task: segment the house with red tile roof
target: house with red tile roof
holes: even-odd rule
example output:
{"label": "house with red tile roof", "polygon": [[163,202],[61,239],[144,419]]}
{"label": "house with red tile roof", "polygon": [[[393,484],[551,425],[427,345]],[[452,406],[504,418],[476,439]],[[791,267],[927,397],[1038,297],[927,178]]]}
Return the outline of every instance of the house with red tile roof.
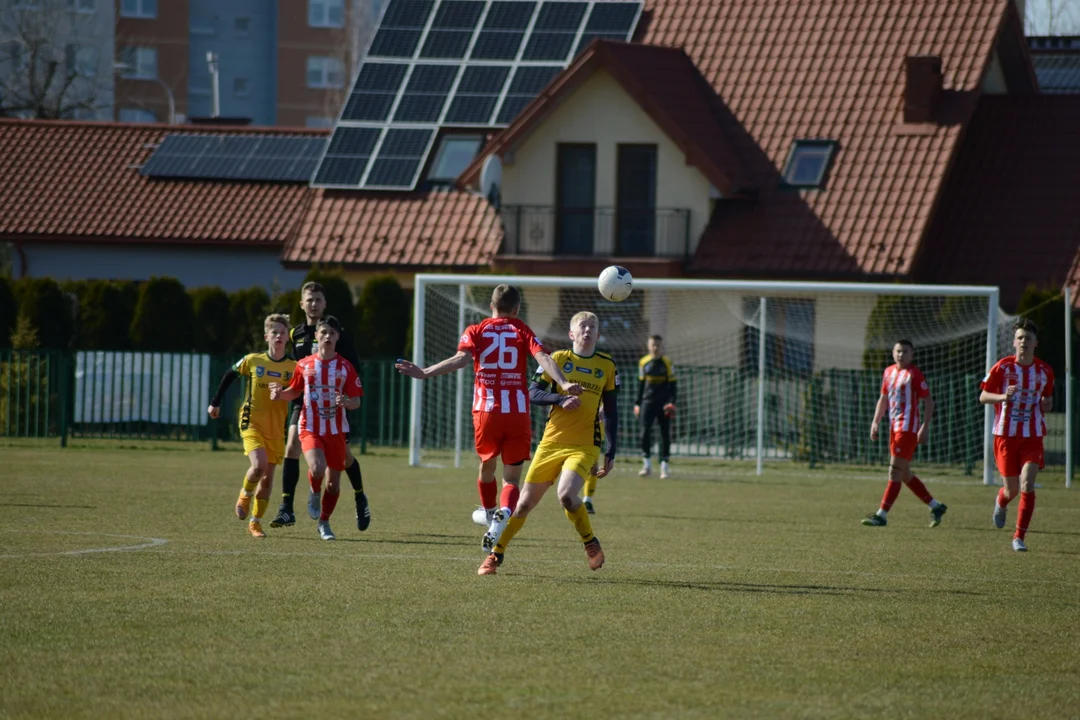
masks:
{"label": "house with red tile roof", "polygon": [[[482,149],[450,188],[421,185],[406,192],[331,189],[270,182],[226,182],[146,178],[138,172],[169,129],[164,127],[22,124],[0,120],[0,239],[20,244],[32,274],[51,267],[32,255],[44,248],[164,248],[277,253],[283,272],[301,272],[315,263],[339,265],[357,282],[375,271],[396,270],[405,282],[418,270],[511,270],[521,274],[590,275],[616,260],[638,276],[941,282],[1002,285],[1007,308],[1026,283],[1080,283],[1075,225],[1080,184],[1068,178],[1074,165],[1052,163],[1080,147],[1070,98],[1042,94],[1014,0],[931,1],[837,0],[809,3],[786,0],[647,0],[631,43],[595,40],[503,129],[488,128]],[[497,202],[480,185],[484,166],[502,168]],[[465,130],[442,128],[437,144]],[[237,127],[236,135],[272,131]]]}

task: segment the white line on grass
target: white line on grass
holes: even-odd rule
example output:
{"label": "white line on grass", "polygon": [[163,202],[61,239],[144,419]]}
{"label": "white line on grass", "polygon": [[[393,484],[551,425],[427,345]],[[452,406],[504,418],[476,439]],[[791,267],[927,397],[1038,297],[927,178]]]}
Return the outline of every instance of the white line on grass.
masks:
{"label": "white line on grass", "polygon": [[135,551],[162,546],[168,543],[167,539],[95,532],[55,531],[47,530],[9,530],[3,532],[18,534],[26,534],[33,533],[51,535],[62,535],[91,536],[145,541],[137,545],[110,546],[66,551],[48,552],[40,552],[0,555],[0,559],[49,556],[71,556],[97,553]]}

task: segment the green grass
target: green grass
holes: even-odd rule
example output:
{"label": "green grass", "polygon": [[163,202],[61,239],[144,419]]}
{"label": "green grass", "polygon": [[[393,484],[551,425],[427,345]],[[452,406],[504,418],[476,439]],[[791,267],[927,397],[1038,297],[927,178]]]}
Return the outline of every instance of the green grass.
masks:
{"label": "green grass", "polygon": [[[255,542],[231,513],[246,460],[239,454],[179,444],[132,450],[107,441],[60,449],[53,444],[15,443],[3,448],[3,519],[0,536],[0,718],[293,717],[520,718],[911,717],[1062,717],[1080,708],[1077,662],[1080,639],[1080,491],[1063,489],[1060,474],[1044,474],[1027,555],[1011,552],[1011,532],[990,526],[992,490],[956,472],[928,471],[922,477],[949,508],[942,527],[929,530],[927,509],[905,489],[883,529],[861,527],[859,519],[875,508],[884,485],[882,468],[817,469],[777,463],[759,480],[750,464],[677,463],[676,480],[640,479],[629,460],[599,486],[594,523],[608,560],[596,574],[551,493],[512,545],[497,577],[478,578],[480,529],[468,519],[475,502],[475,469],[408,468],[402,453],[384,451],[361,458],[375,520],[367,533],[355,531],[352,499],[345,494],[333,520],[338,542],[320,542],[310,519]],[[165,543],[130,551],[78,552],[149,544]]]}

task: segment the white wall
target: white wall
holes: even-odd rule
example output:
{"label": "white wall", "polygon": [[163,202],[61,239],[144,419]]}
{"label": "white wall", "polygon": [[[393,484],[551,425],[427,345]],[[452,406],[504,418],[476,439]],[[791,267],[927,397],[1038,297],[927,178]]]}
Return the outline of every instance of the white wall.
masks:
{"label": "white wall", "polygon": [[[595,143],[597,147],[597,172],[596,205],[600,207],[615,207],[616,200],[617,145],[622,143],[657,144],[657,208],[687,208],[691,210],[690,253],[694,251],[708,221],[710,184],[697,169],[687,164],[685,155],[606,71],[600,69],[571,94],[552,112],[540,121],[529,136],[504,159],[502,205],[526,205],[555,206],[557,143]],[[597,238],[596,252],[613,249],[613,238]],[[678,237],[680,251],[683,239]]]}
{"label": "white wall", "polygon": [[[34,277],[52,277],[57,280],[110,279],[144,280],[154,276],[176,277],[186,287],[219,286],[228,291],[258,286],[273,290],[275,283],[282,288],[299,287],[305,274],[303,270],[287,270],[280,265],[280,250],[186,247],[125,246],[113,245],[23,243],[27,264],[27,275]],[[20,258],[15,255],[15,269],[19,272]]]}

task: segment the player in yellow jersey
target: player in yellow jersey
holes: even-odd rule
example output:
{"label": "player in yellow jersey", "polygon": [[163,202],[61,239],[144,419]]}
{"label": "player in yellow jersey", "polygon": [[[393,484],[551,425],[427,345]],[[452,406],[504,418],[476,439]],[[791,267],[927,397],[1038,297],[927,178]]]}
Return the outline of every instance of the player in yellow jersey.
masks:
{"label": "player in yellow jersey", "polygon": [[[261,522],[271,495],[273,479],[277,465],[281,464],[285,450],[285,425],[289,410],[289,404],[270,401],[269,383],[288,384],[295,370],[296,362],[286,356],[285,345],[289,335],[289,318],[282,314],[272,314],[264,320],[265,337],[268,344],[267,352],[248,354],[226,372],[208,408],[208,413],[213,419],[219,416],[222,396],[237,377],[242,375],[248,377],[247,390],[239,416],[239,425],[245,453],[251,461],[235,509],[237,515],[242,521],[250,516],[249,531],[254,538],[265,538]],[[254,513],[251,506],[254,495]]]}
{"label": "player in yellow jersey", "polygon": [[551,355],[568,381],[580,385],[582,391],[575,403],[563,393],[549,392],[553,380],[543,371],[530,388],[530,399],[534,405],[552,405],[543,436],[527,474],[524,487],[513,514],[503,527],[494,526],[485,539],[485,546],[493,548],[477,572],[481,575],[495,574],[507,546],[523,526],[528,515],[552,485],[556,484],[560,503],[584,543],[590,569],[597,570],[604,564],[604,555],[579,494],[592,467],[599,460],[603,438],[600,417],[601,403],[608,442],[608,450],[597,472],[599,478],[611,471],[616,453],[617,423],[617,396],[620,382],[615,364],[610,355],[594,350],[598,334],[598,319],[594,313],[580,312],[571,319],[569,335],[574,349],[556,351]]}

